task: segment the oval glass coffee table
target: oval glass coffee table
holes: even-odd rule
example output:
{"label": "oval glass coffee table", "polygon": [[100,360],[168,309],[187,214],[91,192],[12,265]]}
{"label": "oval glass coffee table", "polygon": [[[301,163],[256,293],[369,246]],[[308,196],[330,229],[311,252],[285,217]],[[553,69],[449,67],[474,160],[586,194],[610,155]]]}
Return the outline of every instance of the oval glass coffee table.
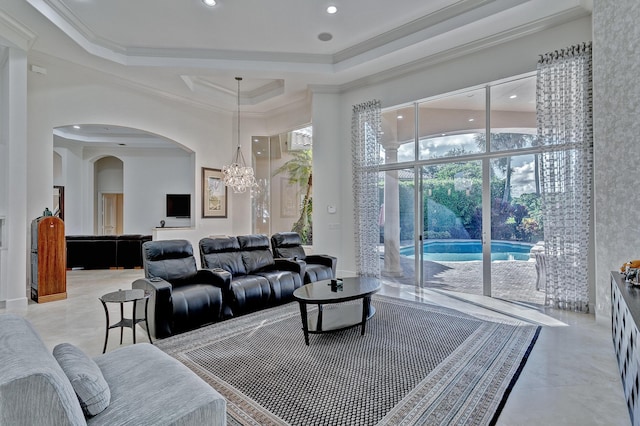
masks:
{"label": "oval glass coffee table", "polygon": [[[381,289],[380,281],[376,278],[370,277],[348,277],[342,279],[342,288],[331,287],[331,280],[325,280],[304,285],[294,291],[293,297],[299,304],[306,346],[309,345],[309,334],[317,334],[338,331],[361,325],[361,335],[365,334],[366,321],[375,314],[375,309],[370,302],[372,295]],[[324,310],[322,305],[331,304],[337,304],[358,299],[363,299],[362,307],[352,304],[337,306],[330,309]],[[317,312],[307,313],[307,304],[319,305]]]}

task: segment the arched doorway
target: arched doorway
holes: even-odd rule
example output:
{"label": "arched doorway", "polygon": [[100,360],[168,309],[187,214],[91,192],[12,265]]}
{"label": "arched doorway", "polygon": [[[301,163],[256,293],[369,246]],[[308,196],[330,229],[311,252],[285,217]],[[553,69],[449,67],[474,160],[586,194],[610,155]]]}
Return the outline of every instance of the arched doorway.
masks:
{"label": "arched doorway", "polygon": [[97,235],[122,235],[124,227],[124,214],[123,162],[118,158],[111,156],[107,156],[95,161],[94,168],[95,177],[94,182],[97,206],[95,219]]}
{"label": "arched doorway", "polygon": [[196,173],[194,152],[175,141],[143,130],[112,125],[96,124],[77,124],[53,128],[54,150],[62,159],[61,164],[54,159],[54,171],[58,162],[61,170],[53,184],[65,186],[65,232],[69,235],[136,234],[147,235],[164,220],[171,227],[192,227],[195,220],[194,214],[189,218],[168,218],[166,212],[166,194],[190,194],[192,202],[195,198]]}

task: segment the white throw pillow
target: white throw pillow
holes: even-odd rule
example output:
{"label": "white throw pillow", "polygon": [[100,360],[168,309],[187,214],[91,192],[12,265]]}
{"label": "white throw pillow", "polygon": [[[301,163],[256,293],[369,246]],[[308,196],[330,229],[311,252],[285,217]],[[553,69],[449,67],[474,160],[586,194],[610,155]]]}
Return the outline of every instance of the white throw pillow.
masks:
{"label": "white throw pillow", "polygon": [[86,416],[95,416],[107,408],[110,402],[110,389],[98,365],[80,349],[69,343],[63,343],[56,346],[53,350],[53,354],[71,383],[74,390],[78,398],[83,411]]}

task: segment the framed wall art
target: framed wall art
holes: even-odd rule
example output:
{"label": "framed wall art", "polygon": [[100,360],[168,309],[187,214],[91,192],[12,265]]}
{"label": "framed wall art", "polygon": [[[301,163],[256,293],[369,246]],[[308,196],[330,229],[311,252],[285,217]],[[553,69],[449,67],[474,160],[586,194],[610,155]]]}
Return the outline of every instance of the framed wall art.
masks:
{"label": "framed wall art", "polygon": [[227,188],[224,184],[222,171],[218,169],[202,168],[202,218],[227,218]]}

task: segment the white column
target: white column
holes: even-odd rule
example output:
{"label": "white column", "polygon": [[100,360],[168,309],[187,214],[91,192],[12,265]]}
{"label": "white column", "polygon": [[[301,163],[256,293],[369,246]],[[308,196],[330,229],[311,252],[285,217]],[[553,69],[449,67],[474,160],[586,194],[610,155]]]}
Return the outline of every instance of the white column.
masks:
{"label": "white column", "polygon": [[0,293],[7,308],[22,307],[27,305],[27,288],[29,284],[27,243],[30,232],[27,217],[27,131],[26,119],[27,115],[27,56],[25,51],[11,47],[8,52],[8,58],[2,70],[2,105],[3,115],[1,124],[7,155],[3,162],[7,172],[5,181],[7,198],[6,213],[6,226],[7,248],[6,252],[8,273],[4,276],[5,281],[0,283]]}
{"label": "white column", "polygon": [[[403,270],[400,261],[400,248],[399,191],[398,170],[385,171],[384,196],[384,263],[382,273],[383,276],[392,277],[399,277],[403,276]],[[397,163],[397,156],[398,146],[385,144],[386,163]]]}

